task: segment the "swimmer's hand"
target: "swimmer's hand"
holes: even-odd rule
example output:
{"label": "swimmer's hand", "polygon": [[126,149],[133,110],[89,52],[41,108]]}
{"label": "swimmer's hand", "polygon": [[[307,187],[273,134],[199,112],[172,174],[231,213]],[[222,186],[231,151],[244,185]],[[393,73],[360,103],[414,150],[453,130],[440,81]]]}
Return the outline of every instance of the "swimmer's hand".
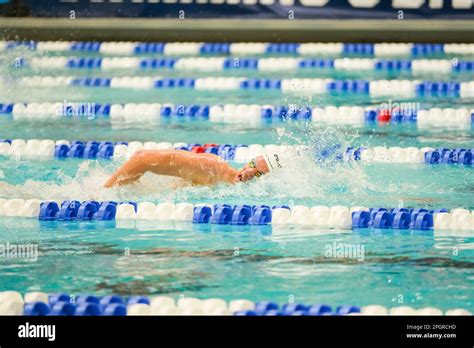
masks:
{"label": "swimmer's hand", "polygon": [[256,169],[252,168],[243,168],[243,169],[239,171],[239,172],[236,176],[236,182],[244,182],[248,181],[252,179],[256,176]]}

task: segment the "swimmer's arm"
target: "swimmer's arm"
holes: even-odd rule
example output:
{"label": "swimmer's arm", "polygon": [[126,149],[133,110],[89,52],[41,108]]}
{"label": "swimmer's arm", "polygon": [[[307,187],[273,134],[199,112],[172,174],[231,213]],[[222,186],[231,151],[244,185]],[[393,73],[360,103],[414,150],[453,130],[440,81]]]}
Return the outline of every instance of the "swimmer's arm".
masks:
{"label": "swimmer's arm", "polygon": [[137,151],[130,159],[111,176],[104,186],[107,188],[117,185],[123,185],[132,183],[136,181],[148,171],[152,171],[157,174],[169,175],[170,167],[174,166],[175,158],[177,154],[175,151]]}
{"label": "swimmer's arm", "polygon": [[159,175],[165,175],[179,177],[190,180],[196,183],[207,184],[212,184],[218,182],[228,182],[230,183],[235,181],[236,171],[226,163],[221,162],[217,156],[209,154],[196,154],[191,152],[178,150],[143,150],[137,152],[120,168],[114,173],[104,186],[108,188],[117,185],[122,185],[132,183],[136,181],[147,172],[152,172]]}

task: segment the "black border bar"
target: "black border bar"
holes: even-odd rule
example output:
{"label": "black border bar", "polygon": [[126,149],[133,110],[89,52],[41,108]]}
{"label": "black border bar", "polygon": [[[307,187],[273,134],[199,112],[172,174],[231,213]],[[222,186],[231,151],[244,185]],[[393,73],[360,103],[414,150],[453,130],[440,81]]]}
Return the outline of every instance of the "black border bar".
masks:
{"label": "black border bar", "polygon": [[[135,346],[150,344],[223,345],[234,344],[243,345],[251,343],[261,345],[278,343],[288,345],[305,344],[354,345],[358,344],[373,345],[421,345],[432,346],[443,345],[472,347],[474,342],[474,320],[472,316],[362,316],[278,317],[203,316],[91,317],[34,317],[19,316],[15,317],[0,317],[0,347],[5,348],[17,345],[60,345],[71,344],[82,345],[87,344],[110,345],[125,344]],[[26,325],[55,325],[55,340],[51,342],[46,338],[18,338],[19,326]],[[408,338],[407,334],[435,335],[433,334],[455,334],[456,338]]]}

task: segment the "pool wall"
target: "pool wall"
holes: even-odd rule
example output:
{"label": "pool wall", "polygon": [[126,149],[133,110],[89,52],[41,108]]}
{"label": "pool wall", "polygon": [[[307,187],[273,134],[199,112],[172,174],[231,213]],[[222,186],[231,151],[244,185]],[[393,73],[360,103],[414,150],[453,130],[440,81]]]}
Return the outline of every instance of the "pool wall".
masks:
{"label": "pool wall", "polygon": [[363,20],[355,19],[350,21],[330,20],[264,20],[245,19],[245,25],[241,25],[242,20],[232,19],[186,19],[185,21],[177,19],[139,19],[123,18],[119,19],[109,18],[78,18],[73,20],[58,18],[24,18],[20,19],[0,17],[0,38],[4,39],[37,40],[117,41],[201,41],[224,42],[234,41],[283,42],[388,42],[454,42],[459,43],[474,42],[474,27],[470,20],[404,20],[402,26],[400,20]]}

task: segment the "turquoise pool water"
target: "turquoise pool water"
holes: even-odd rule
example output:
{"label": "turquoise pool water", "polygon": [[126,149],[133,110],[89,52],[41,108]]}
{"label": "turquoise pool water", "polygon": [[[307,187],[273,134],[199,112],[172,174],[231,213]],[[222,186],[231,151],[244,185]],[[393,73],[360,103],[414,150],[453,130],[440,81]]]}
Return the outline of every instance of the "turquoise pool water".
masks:
{"label": "turquoise pool water", "polygon": [[[400,306],[474,309],[474,233],[465,231],[326,230],[294,228],[207,226],[150,221],[122,222],[42,222],[32,219],[0,217],[0,243],[36,244],[40,252],[37,260],[0,259],[0,290],[113,294],[161,294],[193,296],[203,298],[218,297],[227,299],[244,298],[256,301],[266,299],[286,303],[292,296],[297,302],[312,303]],[[111,190],[100,188],[107,177],[121,163],[116,161],[50,160],[29,160],[0,157],[0,198],[78,199],[226,203],[332,205],[387,207],[402,206],[474,209],[474,175],[471,167],[441,165],[373,163],[314,163],[308,157],[295,162],[293,170],[234,186],[170,188],[170,179],[147,175],[138,186]],[[197,143],[264,144],[340,144],[344,146],[459,147],[474,148],[473,129],[417,128],[416,124],[371,124],[359,127],[334,126],[300,122],[281,122],[261,125],[212,123],[204,121],[157,121],[129,124],[112,122],[106,118],[92,119],[16,120],[0,114],[0,138],[101,140],[120,141],[160,141]],[[15,78],[28,75],[116,76],[137,74],[145,76],[146,72],[108,72],[58,69],[46,72],[6,67],[6,61],[18,54],[13,52],[3,53],[4,65],[1,69],[0,102],[70,102],[123,103],[138,102],[153,103],[214,104],[225,103],[295,105],[378,105],[389,100],[359,95],[335,95],[289,96],[280,92],[254,91],[202,92],[192,90],[130,90],[76,87],[46,88],[18,87]],[[180,72],[162,70],[148,72],[149,76],[170,76],[319,77],[379,79],[384,78],[419,78],[409,74],[394,76],[362,72],[342,73],[278,73],[271,75],[250,71],[224,72]],[[364,247],[363,259],[327,257],[325,250],[335,243]],[[430,99],[416,100],[423,107],[474,107],[474,99]],[[423,79],[472,81],[472,74],[451,74],[443,76],[423,76]],[[36,55],[40,53],[21,52],[21,55]]]}

